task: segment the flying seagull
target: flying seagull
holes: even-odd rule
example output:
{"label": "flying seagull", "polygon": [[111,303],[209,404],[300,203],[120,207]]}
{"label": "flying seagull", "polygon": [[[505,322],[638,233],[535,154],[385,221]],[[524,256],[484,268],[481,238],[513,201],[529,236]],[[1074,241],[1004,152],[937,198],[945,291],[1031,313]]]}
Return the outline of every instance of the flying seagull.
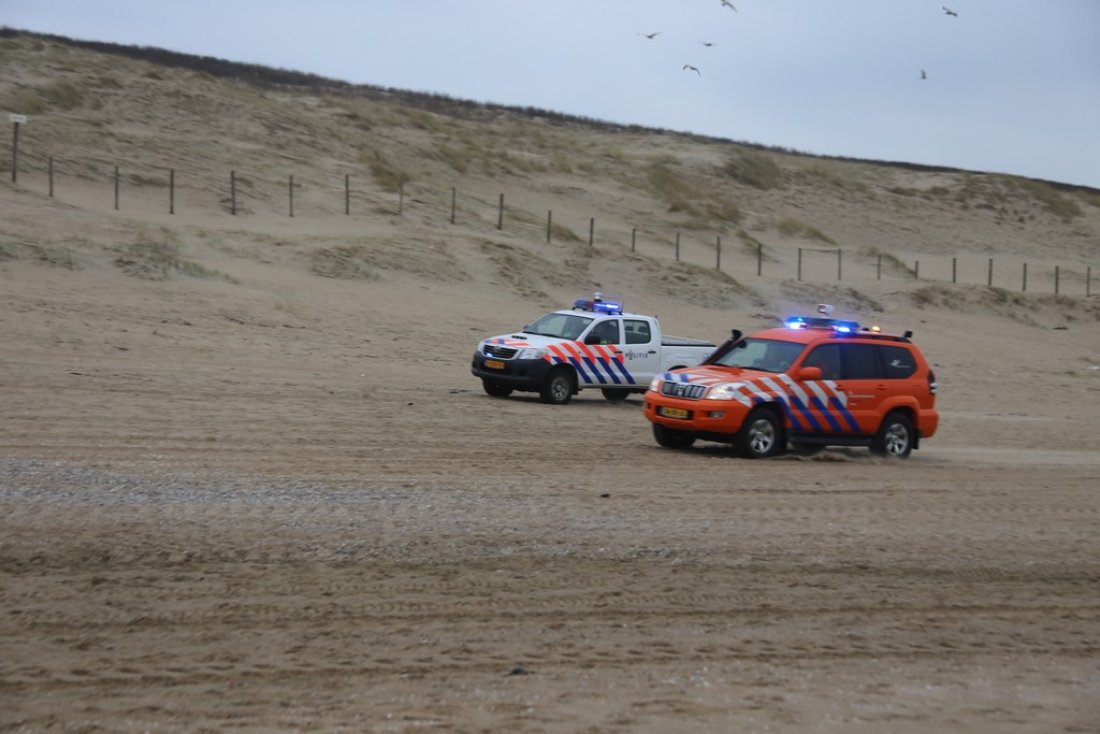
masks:
{"label": "flying seagull", "polygon": [[951,9],[946,6],[942,6],[944,11],[946,15],[951,16],[958,17],[958,13]]}
{"label": "flying seagull", "polygon": [[720,0],[722,6],[727,7],[737,13],[737,8],[728,0]]}
{"label": "flying seagull", "polygon": [[661,33],[659,32],[655,32],[651,33],[641,33],[637,34],[651,40]]}
{"label": "flying seagull", "polygon": [[694,71],[697,75],[701,76],[701,73],[698,68],[694,66],[689,64],[685,64],[681,70],[687,70]]}
{"label": "flying seagull", "polygon": [[707,47],[711,47],[715,44],[713,42],[703,41],[698,42],[703,46]]}
{"label": "flying seagull", "polygon": [[926,71],[922,69],[921,72],[921,77],[919,77],[923,80],[927,80],[927,76]]}

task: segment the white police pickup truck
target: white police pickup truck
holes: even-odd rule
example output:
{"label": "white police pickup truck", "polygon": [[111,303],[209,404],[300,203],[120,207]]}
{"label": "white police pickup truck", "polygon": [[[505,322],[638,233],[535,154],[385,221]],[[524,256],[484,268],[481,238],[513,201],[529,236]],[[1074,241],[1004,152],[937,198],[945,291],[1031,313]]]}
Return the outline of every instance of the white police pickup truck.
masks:
{"label": "white police pickup truck", "polygon": [[507,397],[514,391],[538,392],[543,402],[563,406],[582,388],[599,388],[608,401],[622,401],[632,393],[644,393],[654,376],[674,368],[698,365],[714,351],[717,345],[708,341],[662,335],[659,323],[655,317],[623,312],[621,302],[603,300],[598,293],[593,299],[577,299],[572,309],[550,312],[518,332],[484,339],[473,354],[472,375],[481,378],[485,392],[494,397]]}

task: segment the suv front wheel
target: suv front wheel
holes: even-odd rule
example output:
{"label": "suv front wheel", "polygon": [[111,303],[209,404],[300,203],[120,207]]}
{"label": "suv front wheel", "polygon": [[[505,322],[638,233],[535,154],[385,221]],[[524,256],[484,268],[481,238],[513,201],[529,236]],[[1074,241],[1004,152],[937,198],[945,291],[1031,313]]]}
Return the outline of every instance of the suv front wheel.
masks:
{"label": "suv front wheel", "polygon": [[743,457],[754,459],[770,457],[780,453],[781,448],[785,448],[785,439],[776,413],[766,408],[756,408],[748,415],[736,437],[734,444],[736,452]]}
{"label": "suv front wheel", "polygon": [[886,417],[872,441],[871,451],[878,455],[902,459],[908,458],[913,448],[914,428],[911,420],[904,413],[892,412]]}

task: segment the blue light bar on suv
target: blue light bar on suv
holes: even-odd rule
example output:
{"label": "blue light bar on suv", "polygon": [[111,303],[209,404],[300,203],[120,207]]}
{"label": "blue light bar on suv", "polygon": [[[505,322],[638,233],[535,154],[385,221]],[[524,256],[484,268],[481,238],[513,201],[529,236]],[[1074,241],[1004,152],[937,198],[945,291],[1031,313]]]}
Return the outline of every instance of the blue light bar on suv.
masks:
{"label": "blue light bar on suv", "polygon": [[859,323],[854,321],[816,317],[793,316],[786,319],[784,323],[787,328],[794,329],[816,328],[825,329],[831,329],[839,333],[853,333],[859,331],[860,327]]}

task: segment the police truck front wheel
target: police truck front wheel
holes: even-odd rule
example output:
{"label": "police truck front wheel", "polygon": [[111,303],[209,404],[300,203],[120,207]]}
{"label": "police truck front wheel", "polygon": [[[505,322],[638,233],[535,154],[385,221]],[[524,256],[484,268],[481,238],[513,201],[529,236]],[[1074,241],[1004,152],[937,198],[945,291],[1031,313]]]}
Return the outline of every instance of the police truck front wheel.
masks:
{"label": "police truck front wheel", "polygon": [[655,440],[661,447],[679,449],[688,448],[693,445],[695,438],[691,435],[683,431],[675,430],[659,424],[654,423],[652,427]]}
{"label": "police truck front wheel", "polygon": [[748,415],[735,439],[734,446],[738,454],[744,457],[753,459],[766,458],[777,454],[785,443],[778,417],[775,412],[766,408],[756,408]]}
{"label": "police truck front wheel", "polygon": [[555,405],[563,405],[569,402],[573,393],[573,382],[570,374],[564,369],[554,369],[548,376],[540,391],[540,397],[542,402]]}
{"label": "police truck front wheel", "polygon": [[489,395],[495,397],[508,397],[513,392],[513,388],[505,384],[486,379],[483,379],[483,387],[485,392]]}
{"label": "police truck front wheel", "polygon": [[873,453],[883,456],[902,459],[908,458],[913,448],[914,427],[911,421],[903,412],[893,412],[888,414],[872,441],[871,448]]}

